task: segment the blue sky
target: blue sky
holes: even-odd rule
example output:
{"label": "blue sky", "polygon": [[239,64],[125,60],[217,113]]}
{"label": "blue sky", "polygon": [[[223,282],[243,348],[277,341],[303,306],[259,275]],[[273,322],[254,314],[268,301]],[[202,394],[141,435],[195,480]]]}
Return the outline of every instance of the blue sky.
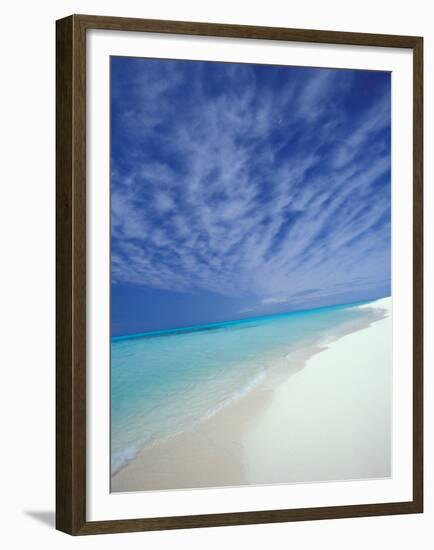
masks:
{"label": "blue sky", "polygon": [[390,295],[390,73],[380,72],[114,57],[111,61],[111,135],[112,331],[114,335],[192,325],[375,298]]}

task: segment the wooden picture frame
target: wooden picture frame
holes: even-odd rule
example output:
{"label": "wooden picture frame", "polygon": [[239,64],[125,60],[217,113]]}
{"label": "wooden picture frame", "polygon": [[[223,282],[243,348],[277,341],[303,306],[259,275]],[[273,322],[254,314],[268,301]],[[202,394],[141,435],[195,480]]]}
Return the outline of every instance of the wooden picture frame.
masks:
{"label": "wooden picture frame", "polygon": [[[417,513],[423,512],[423,201],[423,39],[418,37],[249,26],[78,15],[72,15],[56,22],[56,177],[57,183],[56,216],[56,298],[56,528],[72,535],[79,535],[265,523]],[[403,502],[256,511],[247,512],[99,521],[88,521],[86,514],[86,186],[86,33],[90,28],[145,33],[160,33],[327,44],[366,46],[410,49],[413,55],[413,252],[413,499]]]}

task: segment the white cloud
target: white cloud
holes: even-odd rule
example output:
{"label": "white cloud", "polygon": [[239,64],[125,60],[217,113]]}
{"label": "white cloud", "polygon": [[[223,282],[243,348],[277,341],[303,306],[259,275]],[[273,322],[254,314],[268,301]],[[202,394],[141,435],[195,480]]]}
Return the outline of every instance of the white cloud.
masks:
{"label": "white cloud", "polygon": [[275,304],[281,304],[286,303],[290,300],[288,298],[284,297],[268,297],[270,298],[265,298],[262,300],[262,304],[266,305]]}

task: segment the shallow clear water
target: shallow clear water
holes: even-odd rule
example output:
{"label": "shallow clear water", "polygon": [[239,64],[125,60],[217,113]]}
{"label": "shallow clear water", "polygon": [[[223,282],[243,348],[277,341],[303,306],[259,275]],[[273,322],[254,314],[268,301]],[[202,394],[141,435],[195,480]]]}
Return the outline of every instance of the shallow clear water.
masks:
{"label": "shallow clear water", "polygon": [[235,399],[245,394],[266,378],[287,355],[303,346],[324,343],[348,323],[370,316],[370,309],[358,308],[353,305],[344,305],[317,309],[169,331],[162,331],[112,339],[111,350],[111,465],[113,474],[131,460],[144,445],[169,437],[212,415]]}

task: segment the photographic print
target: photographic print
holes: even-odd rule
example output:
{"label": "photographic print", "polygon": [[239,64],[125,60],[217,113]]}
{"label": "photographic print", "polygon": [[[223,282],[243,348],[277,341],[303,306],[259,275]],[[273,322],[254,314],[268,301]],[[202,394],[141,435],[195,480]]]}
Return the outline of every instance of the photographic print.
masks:
{"label": "photographic print", "polygon": [[84,15],[72,15],[56,21],[56,529],[72,535],[99,534],[423,513],[423,37]]}
{"label": "photographic print", "polygon": [[121,57],[111,57],[111,492],[388,478],[391,474],[392,333],[391,328],[391,81],[390,72]]}

